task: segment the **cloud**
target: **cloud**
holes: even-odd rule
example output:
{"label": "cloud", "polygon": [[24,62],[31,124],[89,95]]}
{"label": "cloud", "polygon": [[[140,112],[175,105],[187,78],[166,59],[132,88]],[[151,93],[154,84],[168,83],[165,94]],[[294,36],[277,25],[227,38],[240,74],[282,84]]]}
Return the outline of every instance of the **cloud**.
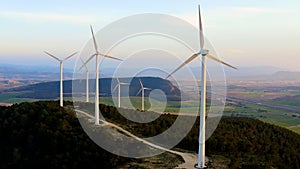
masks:
{"label": "cloud", "polygon": [[6,11],[2,11],[4,12],[0,12],[0,17],[3,17],[11,19],[15,19],[24,21],[29,22],[39,21],[39,22],[58,21],[66,22],[81,23],[91,23],[95,20],[93,18],[85,16],[72,15],[68,15],[51,13],[34,13],[22,12]]}

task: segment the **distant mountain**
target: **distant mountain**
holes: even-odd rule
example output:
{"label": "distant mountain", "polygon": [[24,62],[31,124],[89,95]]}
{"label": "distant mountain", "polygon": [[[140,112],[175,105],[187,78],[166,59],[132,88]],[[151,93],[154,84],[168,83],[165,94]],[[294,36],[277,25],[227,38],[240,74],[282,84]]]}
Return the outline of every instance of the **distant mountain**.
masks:
{"label": "distant mountain", "polygon": [[273,82],[280,81],[300,81],[300,72],[284,71],[279,71],[271,74],[259,75],[246,76],[234,77],[229,77],[229,79],[242,80],[252,80],[269,81],[275,81]]}
{"label": "distant mountain", "polygon": [[[246,79],[249,77],[253,77],[269,75],[273,74],[280,71],[286,71],[286,69],[270,66],[263,66],[243,67],[238,67],[238,70],[235,70],[224,66],[222,71],[222,69],[219,67],[207,67],[207,70],[210,75],[212,75],[217,78],[218,77],[226,75],[225,76],[226,78],[235,79]],[[192,71],[195,75],[196,76],[200,77],[201,73],[201,71],[200,67],[192,67],[191,69]],[[224,74],[223,74],[223,69],[225,71],[224,72]]]}
{"label": "distant mountain", "polygon": [[[50,81],[59,80],[59,68],[52,66],[32,66],[16,65],[0,64],[0,86],[1,90],[13,87],[16,87],[33,84],[34,83]],[[239,67],[238,66],[239,70],[234,70],[224,67],[224,74],[222,69],[214,67],[208,67],[208,73],[216,78],[226,75],[224,76],[228,79],[239,80],[289,80],[295,80],[299,79],[300,72],[290,72],[285,69],[269,66],[255,66],[253,67]],[[105,77],[108,78],[113,76],[115,72],[116,68],[102,68],[101,71],[101,77]],[[186,75],[186,72],[177,71],[176,74],[176,78],[183,80],[190,80],[191,76]],[[64,69],[64,79],[73,79],[73,69]],[[200,67],[190,67],[191,70],[195,77],[200,78],[201,72]],[[124,68],[124,74],[129,76],[136,71],[132,68]],[[142,76],[151,76],[156,74],[157,72],[153,72],[149,71],[147,75]],[[172,71],[172,69],[169,70]]]}
{"label": "distant mountain", "polygon": [[273,74],[280,71],[287,71],[287,70],[282,68],[270,66],[255,66],[251,67],[238,67],[238,70],[234,70],[226,67],[225,70],[226,75],[231,78],[242,77],[250,77],[254,76],[269,75]]}
{"label": "distant mountain", "polygon": [[282,71],[278,72],[277,72],[273,74],[272,73],[272,78],[280,80],[300,80],[300,71],[296,72]]}
{"label": "distant mountain", "polygon": [[[52,80],[59,79],[59,67],[49,66],[35,66],[21,65],[1,64],[0,67],[0,80],[35,80],[46,81]],[[71,69],[64,69],[64,77],[68,79],[72,78],[73,74],[73,70]]]}
{"label": "distant mountain", "polygon": [[[2,68],[6,68],[11,69],[17,72],[22,71],[29,71],[48,72],[59,73],[59,66],[55,66],[41,65],[27,65],[11,64],[0,64],[0,71]],[[72,73],[74,69],[64,68],[64,71],[70,73]]]}
{"label": "distant mountain", "polygon": [[[5,78],[10,79],[28,79],[32,80],[36,79],[37,80],[41,79],[56,80],[59,78],[59,67],[51,66],[41,66],[33,65],[35,66],[22,65],[0,64],[0,80]],[[255,66],[253,67],[238,67],[239,69],[238,71],[230,69],[231,68],[224,67],[224,71],[227,77],[231,78],[248,77],[254,76],[269,75],[273,74],[277,72],[288,71],[285,69],[276,67],[268,66]],[[100,71],[102,72],[104,77],[111,77],[115,72],[116,68],[104,68]],[[73,69],[68,69],[64,68],[64,74],[65,78],[73,78]],[[214,74],[219,74],[220,68],[212,67],[208,67],[209,73]],[[197,67],[191,67],[192,72],[197,76],[200,75],[201,68]],[[175,73],[177,77],[185,78],[187,75],[179,71]],[[134,72],[135,69],[131,68],[123,68],[125,72]]]}
{"label": "distant mountain", "polygon": [[[142,81],[144,86],[153,89],[151,90],[158,89],[164,91],[168,99],[173,100],[180,100],[181,98],[180,90],[169,81],[161,78],[155,77],[142,77],[140,78],[120,78],[120,81],[129,83],[129,87],[123,89],[121,95],[125,95],[129,92],[129,96],[136,96],[140,88],[140,84],[139,79]],[[59,96],[59,81],[55,81],[51,82],[47,82],[41,83],[25,86],[9,89],[3,92],[23,92],[17,97],[23,98],[46,99],[57,99]],[[63,82],[64,90],[64,96],[68,97],[72,97],[72,89],[74,89],[73,94],[85,95],[86,87],[86,80],[68,80]],[[100,86],[100,95],[107,96],[112,96],[112,88],[114,88],[117,83],[116,79],[110,78],[102,78],[99,80]],[[90,78],[89,83],[90,92],[95,92],[95,80]],[[149,96],[150,91],[145,91],[145,97]]]}
{"label": "distant mountain", "polygon": [[[59,80],[60,75],[59,71],[59,67],[45,66],[30,66],[18,65],[0,64],[0,91],[11,88],[29,85],[48,81]],[[74,76],[71,69],[64,69],[64,79],[70,79]]]}

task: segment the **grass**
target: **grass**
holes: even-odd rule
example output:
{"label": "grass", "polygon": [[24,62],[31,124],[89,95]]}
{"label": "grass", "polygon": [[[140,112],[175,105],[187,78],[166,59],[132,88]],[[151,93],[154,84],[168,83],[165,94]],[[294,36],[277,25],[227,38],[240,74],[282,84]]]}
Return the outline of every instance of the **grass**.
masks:
{"label": "grass", "polygon": [[276,122],[281,123],[284,127],[297,125],[300,124],[300,118],[296,117],[294,117],[292,116],[296,114],[294,113],[287,112],[280,110],[276,109],[268,108],[261,106],[247,104],[246,106],[252,109],[259,110],[265,110],[268,112],[264,113],[257,113],[263,116],[265,117],[263,118],[271,119]]}
{"label": "grass", "polygon": [[259,119],[265,122],[275,125],[287,128],[300,134],[300,127],[291,128],[291,126],[296,126],[300,124],[300,119],[298,114],[293,113],[285,112],[281,110],[268,108],[261,106],[249,104],[243,104],[244,107],[230,108],[226,108],[224,114],[228,116],[236,115],[239,116],[245,116]]}
{"label": "grass", "polygon": [[13,104],[14,103],[29,102],[37,101],[36,99],[26,98],[19,98],[17,97],[24,93],[26,92],[9,92],[11,93],[6,93],[0,94],[0,102],[9,103]]}
{"label": "grass", "polygon": [[3,102],[7,102],[7,100],[9,100],[13,98],[15,98],[19,95],[21,94],[15,93],[3,93],[5,94],[0,94],[0,101]]}
{"label": "grass", "polygon": [[[225,108],[223,115],[228,116],[243,116],[260,119],[265,122],[287,128],[295,132],[300,134],[300,127],[296,127],[290,128],[292,126],[296,126],[300,124],[299,114],[292,113],[286,112],[276,109],[267,108],[262,106],[249,104],[243,104],[243,107],[230,107]],[[183,113],[190,113],[188,114],[198,113],[198,101],[185,101],[181,102],[177,101],[162,102],[153,99],[145,98],[145,109],[158,112],[170,112],[175,113],[180,111]],[[25,98],[17,98],[21,93],[7,93],[3,94],[0,94],[0,102],[11,103],[29,102],[36,101],[35,99]],[[121,100],[121,107],[128,108],[137,109],[141,110],[141,97],[130,97],[130,99],[122,97]],[[105,97],[100,97],[100,103],[113,106],[118,106],[117,98]],[[64,98],[65,100],[74,101],[80,101],[84,102],[86,98],[72,98]],[[296,104],[297,101],[293,101],[283,100],[286,104]],[[90,97],[90,102],[94,102],[94,97]],[[297,104],[299,105],[300,100]],[[255,95],[256,93],[252,94]]]}
{"label": "grass", "polygon": [[300,134],[300,126],[298,127],[288,128],[291,130],[299,134]]}
{"label": "grass", "polygon": [[[145,98],[145,110],[155,111],[160,112],[170,112],[175,113],[180,111],[183,113],[198,113],[198,105],[197,101],[182,101],[184,102],[174,101],[164,102],[158,101],[154,99]],[[121,107],[126,108],[137,109],[141,110],[141,97],[130,97],[130,99],[123,97],[121,97]],[[117,106],[118,104],[117,98],[105,97],[100,97],[100,103],[112,106]],[[81,98],[74,98],[76,99],[70,98],[64,98],[65,100],[74,101],[79,101],[83,102],[87,100],[83,97]],[[90,98],[90,102],[94,102],[94,98]]]}
{"label": "grass", "polygon": [[298,99],[290,100],[276,100],[272,101],[272,104],[287,106],[291,106],[299,108],[300,111],[300,98],[296,98]]}

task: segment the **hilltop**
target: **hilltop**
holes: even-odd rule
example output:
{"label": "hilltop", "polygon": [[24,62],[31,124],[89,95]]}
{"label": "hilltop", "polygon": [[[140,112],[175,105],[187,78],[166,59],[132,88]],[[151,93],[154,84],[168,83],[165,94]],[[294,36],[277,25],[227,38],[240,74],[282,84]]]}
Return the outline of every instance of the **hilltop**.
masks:
{"label": "hilltop", "polygon": [[[157,89],[164,91],[167,96],[168,100],[180,100],[181,98],[180,90],[169,81],[158,77],[142,77],[138,78],[120,78],[120,81],[124,82],[129,83],[129,90],[122,90],[121,96],[129,93],[129,96],[136,96],[139,90],[140,90],[140,86],[139,79],[141,79],[145,87],[150,87],[152,90]],[[17,97],[20,98],[43,99],[57,99],[59,96],[59,81],[53,81],[51,82],[46,82],[29,85],[5,90],[3,93],[15,92],[20,93]],[[64,97],[72,97],[72,89],[74,86],[76,94],[81,93],[82,97],[86,96],[85,95],[86,87],[86,80],[67,80],[63,82],[64,92]],[[117,83],[115,78],[103,78],[99,79],[100,87],[100,95],[105,96],[112,96],[112,88],[114,88]],[[89,84],[90,92],[94,92],[95,86],[95,79],[90,79]],[[149,96],[150,91],[145,91],[145,97]]]}

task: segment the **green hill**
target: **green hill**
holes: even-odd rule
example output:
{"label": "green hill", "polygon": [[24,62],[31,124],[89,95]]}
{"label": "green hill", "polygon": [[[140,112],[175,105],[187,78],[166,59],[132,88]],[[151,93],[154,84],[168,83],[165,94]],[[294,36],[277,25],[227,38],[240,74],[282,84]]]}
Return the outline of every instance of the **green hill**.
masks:
{"label": "green hill", "polygon": [[[220,155],[227,158],[231,161],[228,168],[249,168],[262,169],[274,167],[277,168],[300,168],[300,135],[284,128],[266,123],[256,119],[246,118],[226,118],[221,119],[221,120],[217,128],[211,137],[206,141],[206,152],[208,156]],[[171,115],[162,115],[156,120],[146,124],[142,123],[134,123],[124,118],[114,107],[101,105],[100,108],[102,110],[104,117],[141,137],[147,137],[154,136],[165,131],[167,129],[175,122],[177,116]],[[199,123],[198,117],[190,133],[175,147],[196,152],[198,151]],[[134,116],[139,116],[140,114],[133,115],[135,112],[126,110],[121,114],[129,113]],[[188,116],[185,121],[190,121]],[[106,110],[110,110],[108,114]],[[175,131],[172,135],[176,135]]]}
{"label": "green hill", "polygon": [[112,168],[128,160],[106,152],[91,141],[88,136],[84,133],[74,112],[65,110],[65,109],[59,107],[58,102],[51,101],[49,102],[45,102],[23,103],[14,105],[10,107],[0,107],[0,160],[1,158],[0,168],[84,168],[106,168]]}
{"label": "green hill", "polygon": [[[169,81],[161,78],[155,77],[143,77],[139,78],[120,78],[120,81],[123,82],[129,83],[129,90],[123,90],[127,88],[123,88],[121,95],[125,95],[129,92],[129,96],[136,96],[139,90],[140,90],[140,86],[139,79],[141,79],[144,86],[153,89],[151,90],[158,89],[164,91],[167,96],[168,100],[180,100],[181,98],[180,90]],[[22,93],[16,97],[22,98],[43,99],[55,99],[59,98],[59,81],[55,81],[53,82],[47,82],[41,83],[20,87],[9,89],[4,91],[3,93],[14,92]],[[86,80],[68,80],[63,82],[64,90],[64,97],[72,97],[72,88],[74,88],[74,93],[81,93],[81,95],[84,95],[86,90]],[[108,78],[102,78],[99,80],[100,86],[100,95],[105,96],[111,96],[112,94],[111,89],[111,85],[114,89],[114,87],[117,83],[116,79]],[[90,92],[94,92],[95,86],[95,80],[90,78],[89,83]],[[150,91],[145,91],[145,97],[148,97]]]}
{"label": "green hill", "polygon": [[[84,132],[81,127],[71,107],[71,103],[66,101],[67,109],[59,108],[58,101],[42,101],[40,102],[26,103],[16,104],[10,107],[0,107],[0,168],[100,168],[105,169],[116,168],[132,159],[120,157],[109,153],[94,144]],[[206,153],[209,157],[217,155],[229,159],[228,168],[256,168],[260,169],[273,168],[300,168],[300,135],[283,128],[271,125],[254,119],[244,118],[224,118],[220,122],[218,127],[214,133],[206,142]],[[154,121],[146,124],[131,122],[118,113],[116,108],[110,106],[100,105],[100,109],[103,115],[110,121],[140,136],[148,136],[155,135],[164,131],[176,120],[177,116],[171,115],[162,115]],[[176,147],[196,152],[198,147],[198,131],[199,122],[198,119],[190,132]],[[90,103],[83,103],[83,106],[88,104]],[[126,110],[128,114],[132,111]]]}

